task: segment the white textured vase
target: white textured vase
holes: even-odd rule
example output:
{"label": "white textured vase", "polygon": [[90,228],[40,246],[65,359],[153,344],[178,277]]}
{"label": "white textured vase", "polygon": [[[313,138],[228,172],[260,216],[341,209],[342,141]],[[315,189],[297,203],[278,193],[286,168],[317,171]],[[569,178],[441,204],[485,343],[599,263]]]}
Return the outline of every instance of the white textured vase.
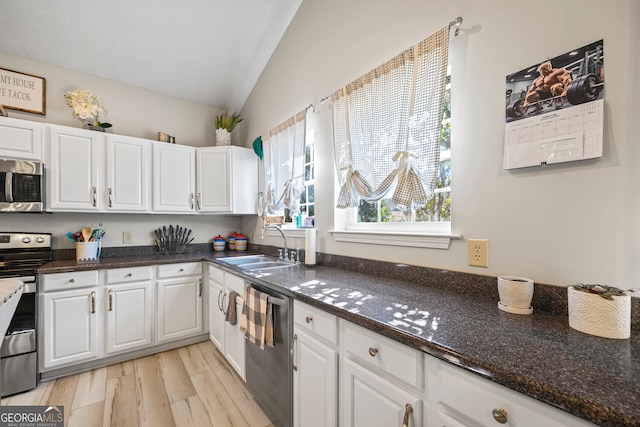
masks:
{"label": "white textured vase", "polygon": [[606,338],[621,339],[626,339],[630,337],[631,321],[631,298],[629,294],[618,296],[613,296],[613,300],[607,300],[596,294],[577,291],[571,285],[568,289],[568,302],[569,324],[572,328],[585,333]]}
{"label": "white textured vase", "polygon": [[226,146],[231,145],[231,133],[225,129],[219,128],[220,129],[216,129],[216,145],[219,146]]}
{"label": "white textured vase", "polygon": [[504,311],[516,314],[530,314],[534,311],[531,305],[534,289],[534,282],[530,279],[513,276],[500,276],[498,279],[498,289],[500,300],[498,307]]}

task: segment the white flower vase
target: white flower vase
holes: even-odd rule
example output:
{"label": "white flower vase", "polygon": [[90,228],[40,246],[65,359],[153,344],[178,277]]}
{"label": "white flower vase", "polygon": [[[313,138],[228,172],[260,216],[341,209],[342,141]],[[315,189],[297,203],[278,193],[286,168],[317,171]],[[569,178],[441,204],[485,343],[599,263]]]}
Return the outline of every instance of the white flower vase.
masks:
{"label": "white flower vase", "polygon": [[502,276],[498,278],[498,289],[500,300],[498,304],[498,308],[503,311],[515,314],[530,314],[534,311],[531,305],[534,289],[534,282],[530,279],[512,276]]}
{"label": "white flower vase", "polygon": [[226,146],[231,145],[231,136],[230,132],[225,129],[221,128],[217,129],[216,130],[216,145],[219,146]]}
{"label": "white flower vase", "polygon": [[569,323],[570,327],[584,333],[606,338],[619,339],[626,339],[630,337],[631,323],[631,298],[630,294],[618,296],[612,296],[613,300],[606,299],[597,294],[584,292],[576,290],[572,286],[568,286],[568,305]]}

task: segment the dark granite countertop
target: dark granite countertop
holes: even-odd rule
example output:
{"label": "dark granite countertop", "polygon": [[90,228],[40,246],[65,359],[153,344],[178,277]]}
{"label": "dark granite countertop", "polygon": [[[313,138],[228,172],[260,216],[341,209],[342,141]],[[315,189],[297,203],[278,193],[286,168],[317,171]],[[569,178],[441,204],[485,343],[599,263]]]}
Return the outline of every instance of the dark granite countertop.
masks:
{"label": "dark granite countertop", "polygon": [[[264,273],[247,273],[216,259],[234,254],[204,251],[178,255],[159,255],[105,258],[94,264],[79,264],[74,260],[53,261],[37,270],[40,274],[92,269],[99,269],[195,261],[212,261],[224,269],[243,275],[247,280],[265,285],[438,358],[466,369],[488,379],[602,426],[640,426],[640,337],[635,327],[629,340],[604,339],[579,332],[569,328],[567,317],[537,310],[534,298],[534,315],[519,315],[502,312],[497,308],[497,298],[478,298],[476,294],[404,280],[404,274],[396,274],[397,279],[379,276],[375,271],[365,274],[339,268],[297,266],[271,270]],[[441,271],[439,280],[456,281],[457,273]],[[405,266],[408,277],[416,272],[416,267]]]}

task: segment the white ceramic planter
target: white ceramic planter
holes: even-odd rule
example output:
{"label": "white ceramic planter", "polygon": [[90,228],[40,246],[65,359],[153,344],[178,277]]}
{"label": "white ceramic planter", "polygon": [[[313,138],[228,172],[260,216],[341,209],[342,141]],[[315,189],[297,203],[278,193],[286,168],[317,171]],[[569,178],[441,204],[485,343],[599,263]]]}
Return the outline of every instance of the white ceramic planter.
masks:
{"label": "white ceramic planter", "polygon": [[570,327],[579,331],[589,334],[607,338],[620,339],[626,339],[630,337],[631,321],[631,298],[629,294],[618,296],[613,296],[613,300],[604,299],[600,295],[578,291],[571,286],[568,286],[568,301],[569,323]]}
{"label": "white ceramic planter", "polygon": [[514,314],[530,314],[534,311],[531,305],[534,289],[534,283],[531,279],[513,276],[500,276],[498,279],[498,290],[500,298],[498,305],[499,309]]}
{"label": "white ceramic planter", "polygon": [[219,146],[226,146],[231,145],[231,133],[229,132],[225,129],[219,128],[220,129],[216,129],[216,145]]}

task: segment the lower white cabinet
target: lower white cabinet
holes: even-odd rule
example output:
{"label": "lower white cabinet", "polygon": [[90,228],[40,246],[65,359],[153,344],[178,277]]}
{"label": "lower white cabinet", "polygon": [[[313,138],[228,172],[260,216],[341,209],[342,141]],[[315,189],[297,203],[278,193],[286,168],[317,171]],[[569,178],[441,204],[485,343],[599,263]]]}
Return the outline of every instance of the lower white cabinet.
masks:
{"label": "lower white cabinet", "polygon": [[[245,354],[246,348],[245,339],[240,330],[240,324],[245,283],[243,278],[234,275],[209,264],[209,315],[210,339],[221,352],[229,363],[244,381],[246,377],[246,359]],[[238,295],[235,302],[236,319],[235,326],[225,320],[229,309],[229,293],[234,290]]]}
{"label": "lower white cabinet", "polygon": [[332,427],[338,425],[338,360],[339,359],[337,318],[316,308],[298,301],[294,301],[294,309],[293,370],[294,391],[293,414],[295,427]]}
{"label": "lower white cabinet", "polygon": [[153,343],[152,328],[153,310],[152,267],[136,267],[106,270],[106,286],[103,291],[103,305],[105,309],[105,353],[110,354],[128,351],[149,346]]}
{"label": "lower white cabinet", "polygon": [[438,363],[436,393],[433,393],[434,399],[433,406],[437,408],[437,425],[449,427],[495,427],[499,426],[526,427],[578,427],[595,426],[593,424],[543,403],[456,367],[428,356],[429,363]]}
{"label": "lower white cabinet", "polygon": [[202,266],[200,262],[190,263],[158,265],[157,270],[157,321],[156,325],[157,331],[157,342],[160,343],[202,333],[203,329],[202,314]]}
{"label": "lower white cabinet", "polygon": [[98,290],[99,279],[98,271],[61,273],[42,276],[41,287],[44,291],[40,297],[40,313],[39,326],[41,342],[40,349],[40,362],[41,370],[50,368],[78,363],[94,359],[100,356],[99,339],[99,332],[103,324],[101,319]]}

